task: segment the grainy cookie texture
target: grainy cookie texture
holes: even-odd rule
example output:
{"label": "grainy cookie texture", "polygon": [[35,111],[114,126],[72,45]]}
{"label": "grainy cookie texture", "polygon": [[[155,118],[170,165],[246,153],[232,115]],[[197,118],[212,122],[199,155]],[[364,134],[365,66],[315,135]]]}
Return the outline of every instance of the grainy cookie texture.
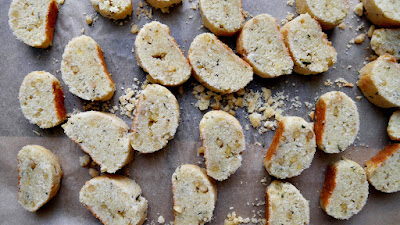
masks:
{"label": "grainy cookie texture", "polygon": [[293,62],[287,48],[284,43],[282,35],[279,30],[279,26],[277,23],[277,19],[267,14],[262,14],[253,18],[245,23],[237,39],[237,52],[241,54],[246,61],[252,66],[256,74],[264,78],[272,78],[291,73],[293,68]]}
{"label": "grainy cookie texture", "polygon": [[155,8],[160,8],[164,13],[164,11],[168,12],[168,8],[176,4],[178,4],[183,0],[146,0],[149,4]]}
{"label": "grainy cookie texture", "polygon": [[80,202],[88,208],[96,218],[97,218],[105,225],[142,225],[146,219],[148,204],[147,200],[141,195],[142,191],[139,185],[133,180],[120,175],[104,175],[92,179],[86,182],[86,184],[80,189],[79,198]]}
{"label": "grainy cookie texture", "polygon": [[52,198],[55,196],[59,189],[60,185],[60,181],[63,175],[59,160],[56,155],[44,147],[36,145],[27,145],[20,150],[18,154],[18,202],[23,208],[31,212],[35,212]]}
{"label": "grainy cookie texture", "polygon": [[132,0],[90,0],[95,10],[105,17],[116,20],[123,19],[132,14],[133,7],[132,6]]}
{"label": "grainy cookie texture", "polygon": [[367,17],[370,21],[376,25],[378,25],[386,27],[391,27],[400,26],[400,1],[396,0],[362,0],[362,2],[366,11],[365,13]]}
{"label": "grainy cookie texture", "polygon": [[25,117],[32,123],[37,125],[42,128],[50,128],[58,125],[66,119],[66,111],[64,105],[64,98],[62,89],[59,80],[49,73],[42,71],[35,71],[28,74],[24,79],[19,91],[19,97],[20,106]]}
{"label": "grainy cookie texture", "polygon": [[205,114],[199,124],[200,135],[203,143],[204,151],[204,156],[206,161],[207,173],[210,177],[220,181],[227,179],[232,174],[241,166],[242,158],[241,154],[245,147],[245,140],[242,127],[237,119],[228,113],[221,111],[212,111]]}
{"label": "grainy cookie texture", "polygon": [[400,29],[376,29],[373,33],[371,41],[371,47],[375,52],[377,54],[381,56],[382,55],[392,55],[396,60],[400,60]]}
{"label": "grainy cookie texture", "polygon": [[53,36],[58,10],[57,0],[12,0],[8,14],[9,19],[8,23],[15,36],[21,41],[30,46],[38,48],[46,48],[52,45]]}
{"label": "grainy cookie texture", "polygon": [[388,134],[390,138],[391,139],[395,141],[400,141],[400,111],[395,111],[391,116],[388,124],[387,131]]}

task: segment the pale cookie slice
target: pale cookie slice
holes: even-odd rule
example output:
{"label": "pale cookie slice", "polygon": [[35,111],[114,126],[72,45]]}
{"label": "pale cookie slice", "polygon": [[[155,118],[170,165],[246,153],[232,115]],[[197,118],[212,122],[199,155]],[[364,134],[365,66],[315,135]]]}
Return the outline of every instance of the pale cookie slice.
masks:
{"label": "pale cookie slice", "polygon": [[15,36],[21,41],[30,46],[38,48],[46,48],[52,45],[53,36],[58,10],[57,0],[12,0],[8,14],[9,19],[8,23]]}
{"label": "pale cookie slice", "polygon": [[173,139],[179,124],[179,105],[174,95],[166,88],[160,85],[155,84],[151,85],[148,85],[143,91],[139,99],[135,112],[135,116],[132,127],[131,144],[134,149],[142,153],[151,153],[159,150],[166,146],[169,140]]}
{"label": "pale cookie slice", "polygon": [[135,45],[136,50],[135,53],[138,64],[144,71],[148,72],[153,81],[167,86],[177,86],[182,84],[190,78],[191,72],[191,66],[179,48],[174,38],[170,34],[170,30],[168,26],[155,21],[148,23],[141,28],[139,33],[136,38]]}
{"label": "pale cookie slice", "polygon": [[400,26],[400,1],[396,0],[361,0],[366,11],[365,13],[367,17],[370,21],[376,25],[387,27],[389,27]]}
{"label": "pale cookie slice", "polygon": [[357,83],[357,85],[369,101],[379,107],[385,108],[396,107],[400,107],[400,66],[392,56],[384,55],[373,61],[369,63],[360,70],[359,80]]}
{"label": "pale cookie slice", "polygon": [[93,111],[88,111],[86,112],[78,113],[71,116],[66,123],[61,126],[67,136],[81,147],[83,151],[90,155],[93,161],[99,165],[102,172],[113,173],[120,169],[131,161],[133,157],[133,151],[131,147],[128,133],[129,127],[125,123],[125,122],[113,114]]}
{"label": "pale cookie slice", "polygon": [[254,73],[264,78],[272,78],[291,73],[294,65],[292,59],[284,42],[283,37],[279,30],[279,26],[277,23],[277,19],[267,14],[262,14],[253,18],[245,23],[237,39],[237,52],[241,54],[245,60],[253,67]]}
{"label": "pale cookie slice", "polygon": [[284,179],[300,175],[302,171],[306,169],[311,165],[316,149],[315,135],[314,134],[312,124],[307,122],[302,118],[298,117],[286,116],[280,121],[274,137],[264,159],[264,165],[269,174],[280,179]]}
{"label": "pale cookie slice", "polygon": [[223,0],[199,0],[199,4],[200,12],[204,26],[217,36],[231,36],[240,30],[244,21],[243,9],[241,0],[231,0],[227,1]]}
{"label": "pale cookie slice", "polygon": [[142,225],[146,219],[147,214],[148,202],[142,195],[142,191],[139,185],[133,180],[120,175],[102,175],[87,181],[81,189],[79,195],[79,200],[85,207],[91,211],[93,215],[106,225]]}
{"label": "pale cookie slice", "polygon": [[245,151],[245,140],[242,127],[237,119],[228,113],[221,111],[210,111],[204,115],[199,125],[200,135],[203,144],[205,161],[207,169],[207,174],[211,177],[219,181],[225,180],[241,166],[242,158],[241,154],[244,149]]}
{"label": "pale cookie slice", "polygon": [[323,30],[331,29],[340,24],[346,17],[349,13],[350,7],[347,0],[339,0],[335,1],[325,0],[296,0],[296,4],[297,10],[299,14],[303,14],[307,13],[319,22]]}
{"label": "pale cookie slice", "polygon": [[371,47],[375,52],[378,56],[385,55],[392,55],[396,60],[400,60],[400,29],[376,29],[373,33],[371,41]]}
{"label": "pale cookie slice", "polygon": [[371,158],[371,160],[366,162],[366,166],[365,170],[370,184],[380,191],[387,193],[391,193],[400,191],[400,144],[391,144],[387,146],[382,150],[375,156]]}
{"label": "pale cookie slice", "polygon": [[284,224],[303,225],[309,224],[310,220],[310,212],[309,205],[308,201],[304,198],[300,192],[295,186],[288,182],[284,182],[275,180],[267,187],[266,192],[266,225],[280,225]]}
{"label": "pale cookie slice", "polygon": [[320,197],[321,208],[329,215],[337,219],[346,220],[361,211],[367,201],[369,190],[367,177],[362,167],[355,162],[347,159],[338,161],[334,164],[329,165],[325,177],[325,182]]}
{"label": "pale cookie slice", "polygon": [[333,91],[323,94],[317,101],[315,109],[315,117],[316,121],[314,125],[314,129],[318,148],[327,153],[339,153],[347,149],[354,141],[359,131],[360,121],[357,107],[354,101],[343,92]]}
{"label": "pale cookie slice", "polygon": [[48,72],[40,71],[35,71],[28,74],[24,79],[19,90],[19,97],[20,106],[24,115],[32,124],[36,124],[41,128],[52,128],[62,123],[66,118],[66,111],[64,105],[64,98],[62,89],[59,80]]}
{"label": "pale cookie slice", "polygon": [[218,40],[216,36],[210,33],[203,33],[196,37],[191,44],[188,54],[189,61],[193,68],[194,72],[193,76],[206,87],[213,91],[223,94],[227,94],[235,92],[245,87],[253,78],[253,71],[252,67],[238,56],[227,46],[219,40]]}
{"label": "pale cookie slice", "polygon": [[44,147],[37,145],[27,145],[20,150],[18,154],[18,202],[23,208],[32,212],[36,211],[56,195],[60,187],[60,182],[63,175],[59,160],[56,155]]}
{"label": "pale cookie slice", "polygon": [[106,67],[102,51],[99,45],[90,37],[82,35],[83,36],[76,37],[69,41],[68,45],[65,48],[61,65],[62,78],[69,88],[70,92],[85,100],[100,100],[105,101],[111,99],[115,90],[115,85]]}
{"label": "pale cookie slice", "polygon": [[149,4],[155,8],[158,8],[162,10],[162,12],[169,12],[169,7],[173,6],[174,5],[178,4],[183,1],[181,0],[146,0]]}
{"label": "pale cookie slice", "polygon": [[93,8],[103,16],[112,19],[117,20],[126,18],[127,16],[131,16],[133,8],[132,5],[132,0],[90,0],[93,6]]}
{"label": "pale cookie slice", "polygon": [[334,48],[324,32],[322,32],[321,28],[317,21],[312,18],[309,14],[302,14],[286,24],[281,29],[285,43],[288,48],[294,62],[294,72],[305,75],[318,74],[327,71],[329,67],[335,64],[337,60],[337,54]]}
{"label": "pale cookie slice", "polygon": [[387,131],[388,134],[391,140],[398,141],[400,141],[400,111],[395,111],[391,116],[388,124]]}
{"label": "pale cookie slice", "polygon": [[210,221],[213,215],[217,198],[217,188],[213,181],[207,176],[205,170],[195,165],[186,164],[178,167],[172,176],[172,186],[174,206],[173,208],[175,217],[174,224],[177,225],[202,225]]}

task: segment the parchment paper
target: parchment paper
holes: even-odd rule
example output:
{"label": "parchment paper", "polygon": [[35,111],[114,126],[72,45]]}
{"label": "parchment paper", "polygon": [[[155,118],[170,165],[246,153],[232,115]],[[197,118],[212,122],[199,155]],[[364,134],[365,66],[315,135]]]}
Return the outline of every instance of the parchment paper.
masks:
{"label": "parchment paper", "polygon": [[[0,50],[1,92],[0,111],[0,145],[1,149],[0,166],[0,224],[102,224],[78,201],[79,191],[85,182],[91,178],[87,168],[80,167],[79,157],[84,155],[81,149],[64,135],[61,127],[44,130],[30,124],[23,116],[17,99],[19,87],[24,77],[30,72],[36,70],[45,70],[56,76],[63,84],[67,112],[72,112],[75,108],[83,111],[83,101],[68,92],[68,88],[62,81],[59,71],[64,48],[70,39],[81,34],[81,29],[85,28],[85,34],[94,38],[104,51],[106,64],[116,84],[117,89],[112,100],[112,105],[118,104],[118,97],[123,94],[121,87],[127,88],[131,86],[134,78],[144,81],[146,75],[138,66],[132,50],[135,36],[130,33],[131,23],[137,24],[141,27],[150,20],[142,17],[139,21],[135,15],[121,26],[100,16],[91,27],[87,25],[83,14],[95,14],[89,0],[68,0],[60,7],[54,36],[53,47],[44,50],[32,48],[16,40],[8,26],[7,18],[8,10],[11,0],[2,0],[0,10],[1,41]],[[335,220],[324,213],[319,206],[319,194],[323,184],[326,168],[329,163],[339,160],[343,156],[353,160],[364,166],[366,161],[372,157],[389,142],[386,131],[387,122],[393,110],[385,110],[374,106],[363,97],[360,101],[356,100],[361,119],[361,127],[355,147],[351,147],[341,154],[326,154],[318,149],[310,168],[306,170],[298,177],[288,180],[296,186],[310,203],[311,224],[362,224],[367,225],[388,224],[400,224],[400,193],[386,194],[377,191],[371,186],[367,204],[361,212],[347,221]],[[155,223],[161,214],[167,222],[173,221],[171,181],[171,176],[177,166],[186,163],[199,164],[204,167],[203,156],[197,156],[197,148],[201,146],[198,128],[199,121],[204,113],[194,107],[195,99],[191,93],[191,84],[196,81],[192,78],[183,85],[184,94],[179,94],[178,88],[169,88],[177,96],[181,109],[181,121],[175,137],[162,151],[142,156],[136,152],[134,160],[123,170],[142,187],[143,194],[149,201],[148,219],[145,224]],[[291,98],[299,96],[301,102],[315,103],[315,98],[328,91],[340,90],[336,85],[326,87],[322,84],[328,79],[333,81],[341,77],[355,84],[358,76],[358,70],[363,66],[364,58],[373,52],[364,48],[369,47],[369,38],[360,46],[353,45],[345,54],[347,42],[361,32],[366,32],[370,24],[364,17],[359,18],[351,11],[346,20],[347,29],[343,31],[337,28],[327,32],[329,38],[338,52],[338,63],[326,73],[312,76],[290,75],[274,79],[262,79],[255,75],[248,88],[259,90],[263,87],[272,88],[273,93],[284,90]],[[263,158],[274,134],[270,132],[260,135],[252,128],[245,132],[247,147],[243,155],[243,166],[225,182],[218,182],[218,200],[211,224],[222,225],[228,213],[234,211],[242,217],[251,217],[260,210],[263,217],[265,205],[252,206],[264,200],[265,186],[260,183],[260,179],[266,178],[267,184],[273,179],[267,173],[262,164]],[[56,196],[36,213],[25,211],[17,202],[17,153],[26,144],[39,144],[51,150],[59,157],[64,173],[60,190]],[[186,53],[195,36],[208,30],[201,27],[201,19],[199,10],[190,9],[194,2],[185,1],[172,9],[169,14],[163,14],[158,10],[153,10],[154,19],[168,25],[177,42]],[[296,12],[295,7],[289,7],[284,0],[243,0],[244,10],[254,15],[268,13],[280,20],[285,18],[288,12]],[[309,121],[308,114],[311,110],[304,106],[297,110],[289,109],[290,101],[284,109],[284,115],[294,115],[302,117]],[[340,89],[353,99],[362,94],[357,87]],[[243,127],[248,123],[247,114],[240,109],[236,115]],[[234,49],[235,38],[220,38]],[[366,25],[360,32],[355,30],[362,22]],[[118,114],[127,124],[131,125],[131,120]],[[255,145],[255,142],[266,142],[264,147]],[[358,0],[349,0],[353,9]],[[139,1],[134,0],[134,15]],[[36,135],[33,131],[39,132],[41,136]]]}

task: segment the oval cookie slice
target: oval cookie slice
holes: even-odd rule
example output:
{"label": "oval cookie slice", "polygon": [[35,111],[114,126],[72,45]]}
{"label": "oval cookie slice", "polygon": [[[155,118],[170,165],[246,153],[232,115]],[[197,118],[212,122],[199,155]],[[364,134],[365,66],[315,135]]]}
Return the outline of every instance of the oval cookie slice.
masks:
{"label": "oval cookie slice", "polygon": [[42,71],[35,71],[28,74],[24,79],[19,91],[19,99],[21,108],[24,115],[32,124],[35,124],[42,128],[51,128],[56,126],[63,122],[66,118],[66,113],[64,105],[64,97],[61,85],[58,79],[49,73]]}
{"label": "oval cookie slice", "polygon": [[330,41],[328,41],[326,34],[322,31],[320,26],[317,21],[312,18],[309,14],[302,14],[293,20],[285,24],[281,29],[285,42],[294,61],[294,72],[305,75],[316,74],[327,71],[329,67],[336,63],[337,59],[337,54]]}
{"label": "oval cookie slice", "polygon": [[52,45],[53,35],[58,11],[57,0],[37,0],[33,1],[29,0],[12,0],[8,14],[9,20],[8,22],[11,29],[16,37],[27,45],[38,48],[46,48]]}
{"label": "oval cookie slice", "polygon": [[142,225],[146,219],[148,204],[147,200],[141,195],[142,191],[139,185],[135,181],[120,175],[104,175],[92,179],[86,182],[86,183],[81,189],[79,195],[79,201],[91,211],[94,216],[100,220],[103,224],[108,225],[118,224],[119,225]]}
{"label": "oval cookie slice", "polygon": [[205,170],[195,165],[185,164],[177,168],[172,176],[172,186],[174,206],[173,208],[175,217],[174,224],[179,225],[198,224],[202,225],[210,221],[211,221],[217,198],[217,190],[215,185],[209,177],[207,176]]}
{"label": "oval cookie slice", "polygon": [[112,19],[116,20],[123,19],[132,14],[133,7],[132,6],[132,0],[90,0],[93,6],[93,8],[103,16]]}
{"label": "oval cookie slice", "polygon": [[227,46],[219,40],[218,40],[216,36],[210,33],[203,33],[196,37],[191,44],[188,54],[188,59],[194,70],[194,77],[206,87],[212,90],[223,94],[227,94],[235,92],[245,87],[253,78],[253,68],[238,56]]}
{"label": "oval cookie slice", "polygon": [[391,140],[398,141],[400,141],[400,111],[395,111],[391,116],[389,120],[388,126],[387,128],[387,132]]}
{"label": "oval cookie slice", "polygon": [[108,72],[104,60],[103,53],[99,45],[90,37],[82,35],[74,38],[69,42],[64,51],[61,66],[62,78],[69,88],[70,92],[85,100],[100,100],[104,101],[108,100],[113,96],[115,89],[115,85]]}
{"label": "oval cookie slice", "polygon": [[359,115],[357,107],[354,101],[343,92],[333,91],[320,96],[316,104],[315,111],[315,117],[316,121],[314,125],[314,129],[316,136],[316,141],[319,148],[320,149],[327,153],[339,153],[347,149],[354,141],[358,133],[360,121],[359,120]]}
{"label": "oval cookie slice", "polygon": [[204,149],[204,156],[206,161],[207,173],[210,177],[220,181],[227,179],[232,174],[241,166],[242,158],[241,154],[245,147],[245,140],[242,127],[237,119],[228,113],[221,111],[212,111],[205,114],[200,122],[199,129]]}
{"label": "oval cookie slice", "polygon": [[93,161],[100,165],[102,172],[114,173],[130,162],[133,156],[133,152],[130,143],[128,132],[129,128],[124,121],[112,114],[93,111],[89,111],[76,114],[71,116],[66,123],[62,125],[64,131],[67,136],[81,147],[83,151],[90,155]]}
{"label": "oval cookie slice", "polygon": [[320,197],[321,208],[329,215],[337,219],[347,220],[359,212],[360,212],[366,203],[368,196],[368,184],[366,175],[362,167],[353,161],[345,159],[346,160],[341,160],[334,164],[329,166],[326,172],[324,185]]}
{"label": "oval cookie slice", "polygon": [[208,28],[211,32],[218,36],[232,36],[241,29],[244,18],[242,4],[242,0],[231,0],[227,1],[223,0],[199,0],[199,4],[200,12],[204,26]]}
{"label": "oval cookie slice", "polygon": [[135,116],[132,127],[131,144],[134,149],[142,153],[151,153],[162,149],[174,136],[179,124],[179,105],[174,95],[166,88],[160,85],[155,84],[153,85],[148,85],[143,91],[139,99],[135,112]]}
{"label": "oval cookie slice", "polygon": [[59,160],[56,155],[44,147],[36,145],[27,145],[20,150],[18,154],[18,202],[23,208],[31,212],[35,212],[52,198],[58,192],[60,185],[60,181],[63,175]]}
{"label": "oval cookie slice", "polygon": [[370,21],[376,25],[384,26],[385,27],[389,27],[400,26],[400,1],[396,0],[362,0],[362,2],[366,12],[365,13],[367,17]]}
{"label": "oval cookie slice", "polygon": [[311,165],[316,149],[315,135],[314,134],[312,124],[308,123],[303,119],[299,117],[284,117],[279,123],[277,130],[264,160],[264,165],[270,175],[274,176],[280,179],[284,179],[300,175],[300,173]]}
{"label": "oval cookie slice", "polygon": [[135,40],[136,58],[139,66],[143,68],[144,71],[148,72],[154,82],[169,86],[177,86],[182,84],[187,80],[188,80],[191,74],[191,66],[179,48],[174,38],[170,34],[170,29],[165,25],[155,21],[143,26],[140,31]]}
{"label": "oval cookie slice", "polygon": [[274,18],[268,14],[262,14],[253,18],[245,23],[237,39],[237,52],[241,54],[246,61],[252,66],[256,74],[264,78],[272,78],[291,73],[293,68],[293,62],[287,48],[284,43],[282,34],[280,33],[276,18]]}

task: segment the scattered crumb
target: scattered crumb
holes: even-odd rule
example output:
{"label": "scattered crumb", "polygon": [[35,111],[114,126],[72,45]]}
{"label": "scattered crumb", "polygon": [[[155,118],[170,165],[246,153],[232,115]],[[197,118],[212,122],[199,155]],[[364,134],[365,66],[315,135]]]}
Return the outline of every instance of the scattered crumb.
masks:
{"label": "scattered crumb", "polygon": [[358,27],[357,25],[356,31],[359,31],[365,27],[365,24],[362,22]]}
{"label": "scattered crumb", "polygon": [[61,5],[63,5],[65,1],[66,0],[58,0],[58,3]]}
{"label": "scattered crumb", "polygon": [[[248,218],[244,218],[236,215],[236,212],[229,213],[227,216],[227,219],[225,219],[224,224],[225,225],[231,225],[246,224],[250,223],[257,224],[265,225],[266,223],[266,219],[262,217],[264,217],[264,210],[258,210],[256,214],[256,212],[254,209],[253,212],[254,214],[252,218],[246,217]],[[253,202],[253,206],[257,206],[259,205],[258,203],[254,204]],[[261,202],[260,205],[262,204]]]}
{"label": "scattered crumb", "polygon": [[245,18],[251,18],[254,16],[247,11],[244,11],[243,13]]}
{"label": "scattered crumb", "polygon": [[131,31],[132,34],[137,34],[139,31],[139,29],[138,25],[134,24],[133,26],[132,24]]}
{"label": "scattered crumb", "polygon": [[89,164],[91,161],[90,156],[86,154],[86,155],[80,157],[79,160],[81,167],[85,167],[85,166],[89,165]]}
{"label": "scattered crumb", "polygon": [[295,14],[291,12],[287,12],[286,20],[289,21],[290,21],[294,18]]}
{"label": "scattered crumb", "polygon": [[312,111],[308,114],[310,118],[313,122],[315,116],[315,112],[313,111]]}
{"label": "scattered crumb", "polygon": [[336,85],[340,88],[343,87],[354,87],[354,84],[349,82],[343,78],[339,78],[335,80]]}
{"label": "scattered crumb", "polygon": [[165,220],[163,216],[159,216],[158,219],[158,223],[160,224],[164,224],[165,222]]}
{"label": "scattered crumb", "polygon": [[93,21],[93,16],[91,15],[86,15],[85,18],[87,25],[90,25],[88,26],[92,25]]}
{"label": "scattered crumb", "polygon": [[324,82],[324,84],[326,87],[331,86],[332,86],[333,82],[329,79],[328,80]]}
{"label": "scattered crumb", "polygon": [[361,17],[363,14],[363,2],[362,4],[361,2],[357,4],[354,9],[354,13],[358,16]]}
{"label": "scattered crumb", "polygon": [[364,42],[365,38],[366,35],[363,33],[361,34],[359,34],[354,40],[355,43],[358,44],[362,44]]}
{"label": "scattered crumb", "polygon": [[375,29],[375,25],[371,25],[368,30],[368,34],[367,32],[369,38],[371,38],[373,35],[373,33]]}
{"label": "scattered crumb", "polygon": [[249,117],[251,124],[254,128],[256,128],[260,127],[261,123],[261,114],[255,112],[251,114],[250,113]]}
{"label": "scattered crumb", "polygon": [[85,32],[85,28],[82,28],[81,31],[82,34],[86,33]]}
{"label": "scattered crumb", "polygon": [[190,8],[190,9],[195,10],[197,10],[198,6],[196,3],[192,3],[191,7]]}
{"label": "scattered crumb", "polygon": [[89,168],[89,173],[92,177],[96,177],[100,175],[98,170],[97,170],[93,168]]}
{"label": "scattered crumb", "polygon": [[338,27],[343,30],[346,29],[346,24],[342,22],[342,23],[339,24]]}
{"label": "scattered crumb", "polygon": [[286,5],[291,6],[295,5],[294,4],[294,0],[288,0],[286,3]]}
{"label": "scattered crumb", "polygon": [[356,96],[356,99],[360,101],[362,98],[362,96]]}
{"label": "scattered crumb", "polygon": [[197,152],[198,154],[199,155],[204,153],[205,149],[205,147],[201,146],[203,147],[199,147]]}

